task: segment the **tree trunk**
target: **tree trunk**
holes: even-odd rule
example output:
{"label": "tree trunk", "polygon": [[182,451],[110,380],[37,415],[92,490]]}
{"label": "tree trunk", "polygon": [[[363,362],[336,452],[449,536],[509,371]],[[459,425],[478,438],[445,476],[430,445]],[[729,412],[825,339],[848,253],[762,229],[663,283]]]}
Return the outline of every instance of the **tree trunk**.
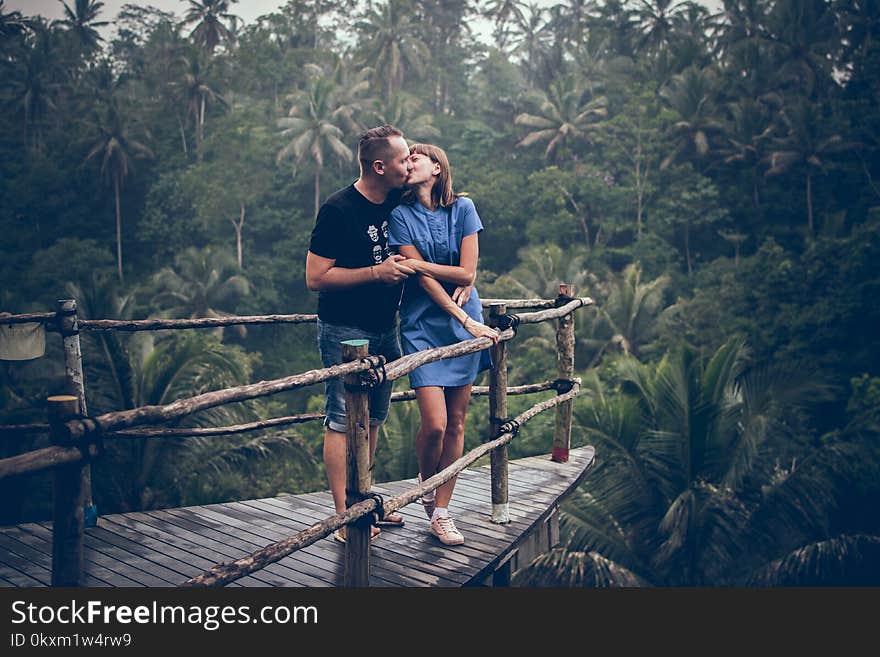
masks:
{"label": "tree trunk", "polygon": [[812,202],[811,183],[811,175],[808,171],[806,181],[806,191],[808,215],[808,229],[809,237],[812,238],[814,234],[814,222]]}
{"label": "tree trunk", "polygon": [[319,211],[320,191],[320,167],[316,167],[314,186],[314,211],[316,217]]}
{"label": "tree trunk", "polygon": [[201,96],[201,105],[199,115],[197,130],[197,160],[201,163],[202,157],[203,128],[205,115],[206,101],[204,92]]}
{"label": "tree trunk", "polygon": [[121,218],[119,174],[114,172],[114,188],[115,198],[116,220],[117,254],[117,266],[120,283],[123,283],[122,254]]}
{"label": "tree trunk", "polygon": [[759,178],[757,174],[757,170],[753,168],[753,202],[755,210],[760,210],[759,187]]}
{"label": "tree trunk", "polygon": [[243,226],[245,222],[246,214],[246,209],[243,201],[240,205],[240,217],[238,222],[231,220],[235,230],[236,235],[237,257],[237,262],[239,271],[243,271],[243,257],[242,240]]}
{"label": "tree trunk", "polygon": [[176,117],[178,122],[182,143],[183,149],[184,156],[188,155],[188,151],[184,127],[180,117],[179,113],[176,113]]}
{"label": "tree trunk", "polygon": [[641,237],[643,223],[644,201],[644,191],[648,176],[648,168],[647,164],[643,173],[642,169],[642,146],[641,117],[638,126],[635,161],[635,176],[637,191],[637,237]]}
{"label": "tree trunk", "polygon": [[591,248],[589,227],[585,217],[581,214],[580,219],[585,238],[586,248],[587,253],[591,253]]}
{"label": "tree trunk", "polygon": [[689,247],[689,221],[687,221],[684,226],[684,243],[686,255],[687,266],[688,276],[691,277],[692,275],[692,270],[691,255]]}

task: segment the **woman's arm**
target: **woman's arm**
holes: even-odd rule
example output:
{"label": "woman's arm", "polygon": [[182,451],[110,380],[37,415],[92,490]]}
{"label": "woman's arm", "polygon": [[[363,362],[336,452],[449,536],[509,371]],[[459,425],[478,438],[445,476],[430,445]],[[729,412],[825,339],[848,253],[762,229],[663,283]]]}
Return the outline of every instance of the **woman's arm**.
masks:
{"label": "woman's arm", "polygon": [[[472,320],[467,314],[449,295],[438,281],[428,275],[421,275],[418,279],[420,285],[437,305],[459,322],[475,337],[490,337],[497,344],[498,336],[498,331],[481,323]],[[477,240],[476,234],[465,237],[462,242],[461,257],[462,265],[470,264],[475,269],[477,258]],[[431,264],[424,261],[416,248],[410,245],[399,246],[399,253],[409,259],[401,262],[418,271],[420,265]],[[455,267],[444,267],[448,269],[460,269]],[[468,285],[472,283],[472,278]]]}
{"label": "woman's arm", "polygon": [[441,265],[425,261],[414,246],[400,246],[400,253],[413,261],[405,264],[424,276],[450,283],[463,287],[473,285],[476,275],[476,268],[478,257],[478,238],[476,233],[463,237],[461,245],[460,266]]}

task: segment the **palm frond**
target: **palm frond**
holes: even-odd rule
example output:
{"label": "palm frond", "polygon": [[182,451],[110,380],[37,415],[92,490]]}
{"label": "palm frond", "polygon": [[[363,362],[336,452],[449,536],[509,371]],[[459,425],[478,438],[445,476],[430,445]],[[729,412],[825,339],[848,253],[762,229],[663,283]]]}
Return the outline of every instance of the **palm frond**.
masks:
{"label": "palm frond", "polygon": [[514,585],[532,587],[642,587],[652,585],[648,581],[611,560],[596,552],[569,552],[558,548],[537,558],[525,568],[519,571],[514,580]]}
{"label": "palm frond", "polygon": [[745,582],[746,586],[880,586],[880,536],[861,534],[850,535],[840,535],[833,538],[800,546],[784,556],[757,569],[749,575]]}

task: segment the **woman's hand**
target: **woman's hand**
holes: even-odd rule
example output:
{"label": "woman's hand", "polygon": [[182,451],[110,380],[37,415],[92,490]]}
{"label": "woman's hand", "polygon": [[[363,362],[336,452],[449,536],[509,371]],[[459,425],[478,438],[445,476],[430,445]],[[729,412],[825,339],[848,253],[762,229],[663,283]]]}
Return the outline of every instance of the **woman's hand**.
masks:
{"label": "woman's hand", "polygon": [[461,308],[469,299],[473,288],[473,284],[465,286],[460,286],[456,288],[452,295],[452,300]]}
{"label": "woman's hand", "polygon": [[424,261],[414,258],[407,258],[399,261],[397,266],[402,266],[408,268],[412,270],[416,273],[420,274],[424,273]]}
{"label": "woman's hand", "polygon": [[487,337],[491,339],[494,344],[498,344],[500,337],[500,332],[496,329],[475,321],[468,316],[462,326],[472,335],[476,338]]}

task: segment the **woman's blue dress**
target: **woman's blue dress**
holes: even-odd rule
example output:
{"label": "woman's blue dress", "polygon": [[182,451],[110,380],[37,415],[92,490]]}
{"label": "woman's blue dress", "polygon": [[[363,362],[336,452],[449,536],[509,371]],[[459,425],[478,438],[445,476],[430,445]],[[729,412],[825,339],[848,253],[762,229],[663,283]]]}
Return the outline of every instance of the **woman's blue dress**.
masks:
{"label": "woman's blue dress", "polygon": [[[437,264],[459,266],[462,237],[479,232],[484,228],[471,199],[461,197],[450,207],[432,211],[417,201],[411,205],[402,204],[392,212],[389,227],[389,246],[411,245],[416,247],[424,260]],[[460,323],[435,303],[420,285],[417,276],[407,279],[400,310],[401,339],[404,353],[408,354],[425,349],[454,344],[474,337]],[[413,388],[428,386],[455,387],[473,383],[478,373],[491,366],[488,349],[475,353],[422,365],[410,373],[410,382]],[[472,320],[482,323],[482,306],[475,287],[469,299],[462,308]],[[447,293],[451,295],[457,286],[440,281]]]}

